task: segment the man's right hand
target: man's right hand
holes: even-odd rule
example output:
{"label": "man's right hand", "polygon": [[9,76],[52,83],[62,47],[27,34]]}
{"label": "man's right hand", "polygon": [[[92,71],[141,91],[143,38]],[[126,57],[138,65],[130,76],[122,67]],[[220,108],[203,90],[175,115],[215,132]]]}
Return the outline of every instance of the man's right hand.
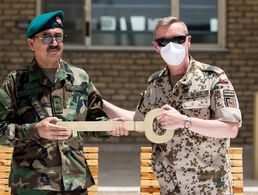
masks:
{"label": "man's right hand", "polygon": [[35,127],[40,137],[45,139],[54,141],[55,140],[65,140],[69,138],[71,134],[71,132],[65,127],[56,125],[55,126],[56,122],[62,121],[61,120],[55,117],[49,117],[47,118],[46,118],[36,124]]}
{"label": "man's right hand", "polygon": [[[126,128],[121,124],[122,125],[118,125],[115,129],[111,131],[111,135],[114,136],[128,136],[129,134],[128,129]],[[112,121],[125,121],[124,118],[120,117],[121,118],[113,118]]]}

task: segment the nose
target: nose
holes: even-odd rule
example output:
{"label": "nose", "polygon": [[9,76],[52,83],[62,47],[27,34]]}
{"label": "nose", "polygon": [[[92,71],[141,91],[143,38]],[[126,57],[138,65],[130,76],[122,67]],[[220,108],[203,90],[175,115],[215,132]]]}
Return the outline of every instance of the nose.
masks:
{"label": "nose", "polygon": [[56,37],[52,37],[51,43],[49,44],[54,45],[58,45],[58,43],[56,39]]}

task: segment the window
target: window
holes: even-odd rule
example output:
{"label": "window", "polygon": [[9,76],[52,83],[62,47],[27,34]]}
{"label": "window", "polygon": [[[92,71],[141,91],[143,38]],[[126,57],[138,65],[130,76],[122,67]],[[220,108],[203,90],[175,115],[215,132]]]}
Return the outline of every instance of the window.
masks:
{"label": "window", "polygon": [[225,47],[225,29],[226,1],[216,0],[163,0],[75,0],[57,0],[53,1],[49,0],[41,0],[37,7],[39,13],[59,9],[65,10],[65,31],[68,36],[66,44],[74,47],[93,48],[110,48],[114,49],[129,48],[150,48],[153,35],[153,30],[158,19],[164,17],[171,15],[181,18],[187,25],[192,36],[192,43],[193,47],[202,48],[221,48]]}
{"label": "window", "polygon": [[189,0],[178,0],[179,6],[179,11],[178,16],[188,25],[189,32],[192,36],[192,42],[193,46],[197,46],[199,48],[206,48],[208,47],[213,49],[216,48],[225,48],[225,28],[226,16],[226,1],[216,0],[197,0],[193,1]]}
{"label": "window", "polygon": [[75,0],[77,1],[71,0],[54,0],[56,1],[48,0],[42,0],[40,6],[40,11],[38,12],[48,12],[58,10],[63,10],[65,14],[65,18],[64,22],[65,32],[68,36],[66,40],[67,43],[70,44],[75,45],[79,45],[84,44],[85,40],[84,35],[85,37],[85,31],[84,22],[85,24],[84,17],[84,9],[83,11],[84,4],[84,0]]}
{"label": "window", "polygon": [[189,32],[192,36],[192,42],[195,43],[213,43],[213,44],[217,42],[217,33],[218,29],[217,22],[217,1],[215,0],[208,0],[210,1],[204,0],[193,1],[191,0],[181,0],[180,3],[180,18],[184,21],[185,21],[189,29]]}
{"label": "window", "polygon": [[92,31],[91,35],[92,45],[125,46],[146,46],[151,45],[153,30],[158,19],[167,15],[170,15],[170,1],[168,0],[125,0],[116,0],[108,1],[102,0],[104,1],[92,1]]}

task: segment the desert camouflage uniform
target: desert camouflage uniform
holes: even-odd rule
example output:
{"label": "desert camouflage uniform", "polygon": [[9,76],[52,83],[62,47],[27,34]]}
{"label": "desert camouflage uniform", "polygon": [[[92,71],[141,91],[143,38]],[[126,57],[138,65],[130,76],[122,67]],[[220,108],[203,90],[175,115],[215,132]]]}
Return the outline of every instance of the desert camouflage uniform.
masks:
{"label": "desert camouflage uniform", "polygon": [[[3,83],[0,95],[6,98],[0,100],[0,135],[13,142],[14,146],[14,151],[12,160],[11,173],[9,179],[9,185],[13,188],[17,188],[36,189],[54,191],[69,191],[85,189],[95,184],[83,154],[83,147],[82,138],[79,133],[77,138],[73,137],[64,141],[50,141],[39,137],[34,127],[37,122],[49,116],[55,116],[65,121],[80,121],[107,120],[107,116],[102,109],[102,100],[99,94],[86,72],[61,60],[59,69],[57,70],[55,83],[51,83],[38,66],[35,60],[30,64],[20,67],[17,71],[10,73]],[[91,137],[100,137],[107,135],[104,133],[87,133],[86,136]]]}
{"label": "desert camouflage uniform", "polygon": [[[178,194],[187,195],[194,195],[209,194],[213,195],[222,194],[232,194],[231,180],[229,160],[227,155],[230,144],[230,139],[222,139],[203,136],[186,129],[177,129],[172,140],[166,143],[153,145],[153,168],[161,187],[161,195],[168,195]],[[173,86],[170,85],[169,73],[167,69],[161,71],[153,74],[149,79],[149,83],[147,89],[143,94],[136,111],[135,120],[142,120],[145,114],[152,109],[168,104],[187,116],[209,120],[210,119],[215,119],[226,122],[239,123],[241,126],[241,113],[238,107],[238,101],[232,85],[223,71],[217,67],[198,62],[191,58],[187,71],[183,78]],[[161,129],[157,128],[157,133],[162,133]]]}

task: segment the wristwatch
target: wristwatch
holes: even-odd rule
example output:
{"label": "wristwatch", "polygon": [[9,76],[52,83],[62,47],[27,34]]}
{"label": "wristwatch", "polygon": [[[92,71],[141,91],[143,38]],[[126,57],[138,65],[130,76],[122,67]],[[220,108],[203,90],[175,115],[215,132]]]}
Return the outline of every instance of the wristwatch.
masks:
{"label": "wristwatch", "polygon": [[192,121],[191,117],[187,117],[187,118],[184,122],[184,127],[185,129],[189,129],[192,125]]}

